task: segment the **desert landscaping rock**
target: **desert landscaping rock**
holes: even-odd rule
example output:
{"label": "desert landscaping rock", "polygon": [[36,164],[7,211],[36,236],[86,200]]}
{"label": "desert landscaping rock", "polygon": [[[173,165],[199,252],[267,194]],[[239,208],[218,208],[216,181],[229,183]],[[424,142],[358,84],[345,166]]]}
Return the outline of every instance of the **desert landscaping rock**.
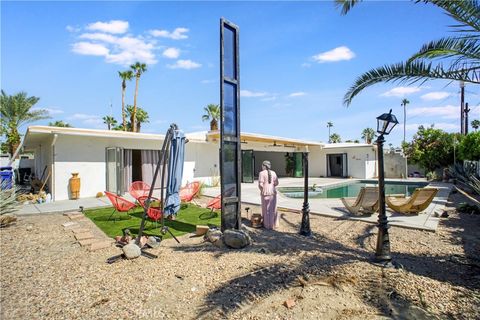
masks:
{"label": "desert landscaping rock", "polygon": [[206,238],[209,242],[214,243],[215,243],[221,239],[223,235],[221,231],[216,229],[209,229],[206,234]]}
{"label": "desert landscaping rock", "polygon": [[122,250],[124,254],[127,259],[133,259],[137,258],[141,255],[141,251],[140,247],[133,243],[130,243],[122,247]]}
{"label": "desert landscaping rock", "polygon": [[228,229],[224,231],[223,236],[223,240],[226,245],[231,248],[238,249],[244,248],[244,247],[248,246],[251,242],[250,235],[249,237],[248,233],[243,230],[234,230]]}

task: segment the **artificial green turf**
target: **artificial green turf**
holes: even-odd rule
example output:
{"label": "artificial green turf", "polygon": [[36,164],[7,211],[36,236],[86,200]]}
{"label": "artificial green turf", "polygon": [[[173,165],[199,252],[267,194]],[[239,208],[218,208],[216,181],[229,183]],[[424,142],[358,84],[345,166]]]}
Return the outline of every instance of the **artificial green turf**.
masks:
{"label": "artificial green turf", "polygon": [[[113,211],[113,207],[86,210],[85,215],[89,218],[106,234],[110,237],[114,237],[123,234],[123,229],[129,229],[132,234],[137,235],[140,227],[143,210],[141,207],[137,207],[134,212],[130,211],[129,214],[122,212],[115,212],[109,222],[108,219]],[[174,235],[177,236],[196,231],[196,225],[220,226],[220,214],[217,212],[213,212],[209,209],[198,207],[192,204],[182,204],[180,210],[177,215],[176,220],[172,221],[165,219],[165,224]],[[161,235],[160,231],[161,227],[161,220],[159,220],[156,228],[154,222],[147,218],[144,233],[146,235]],[[162,237],[167,238],[171,237],[169,232]]]}

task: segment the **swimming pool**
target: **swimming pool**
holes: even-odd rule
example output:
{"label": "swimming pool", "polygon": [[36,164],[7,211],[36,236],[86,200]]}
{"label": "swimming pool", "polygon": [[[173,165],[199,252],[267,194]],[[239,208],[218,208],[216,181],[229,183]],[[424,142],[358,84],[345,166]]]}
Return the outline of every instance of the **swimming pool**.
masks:
{"label": "swimming pool", "polygon": [[[369,186],[378,186],[377,181],[373,180],[362,180],[351,183],[324,187],[316,187],[315,191],[310,189],[309,194],[309,198],[329,198],[356,197],[362,187]],[[411,195],[416,188],[424,187],[429,184],[425,182],[411,182],[385,181],[385,192],[387,195],[392,194],[406,194],[406,196]],[[303,191],[303,187],[280,187],[276,189],[288,198],[303,198],[304,194]]]}

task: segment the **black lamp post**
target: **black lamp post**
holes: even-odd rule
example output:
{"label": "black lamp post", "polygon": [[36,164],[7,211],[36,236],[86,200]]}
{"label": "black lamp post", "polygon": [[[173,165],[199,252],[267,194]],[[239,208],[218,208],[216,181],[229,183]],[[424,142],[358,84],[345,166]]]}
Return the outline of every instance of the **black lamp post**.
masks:
{"label": "black lamp post", "polygon": [[309,212],[310,212],[308,200],[308,152],[303,152],[302,155],[304,175],[304,200],[302,210],[302,217],[301,228],[299,234],[305,236],[310,237],[311,235],[310,223],[309,218]]}
{"label": "black lamp post", "polygon": [[378,161],[379,208],[378,229],[378,233],[375,257],[375,262],[387,266],[391,266],[391,262],[392,260],[390,252],[390,246],[388,230],[388,222],[386,214],[385,199],[385,188],[384,165],[383,145],[385,141],[384,136],[389,134],[393,128],[398,122],[395,116],[391,112],[391,108],[389,113],[385,113],[378,117],[377,118],[377,131],[380,135],[377,139]]}

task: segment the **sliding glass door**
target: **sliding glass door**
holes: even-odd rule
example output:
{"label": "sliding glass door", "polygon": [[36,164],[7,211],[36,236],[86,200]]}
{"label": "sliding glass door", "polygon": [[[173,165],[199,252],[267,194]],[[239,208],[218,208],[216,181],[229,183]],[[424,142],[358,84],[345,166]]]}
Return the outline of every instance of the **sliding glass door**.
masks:
{"label": "sliding glass door", "polygon": [[123,179],[124,181],[123,172],[123,149],[116,147],[110,147],[106,149],[106,190],[120,195],[124,194],[124,190]]}

